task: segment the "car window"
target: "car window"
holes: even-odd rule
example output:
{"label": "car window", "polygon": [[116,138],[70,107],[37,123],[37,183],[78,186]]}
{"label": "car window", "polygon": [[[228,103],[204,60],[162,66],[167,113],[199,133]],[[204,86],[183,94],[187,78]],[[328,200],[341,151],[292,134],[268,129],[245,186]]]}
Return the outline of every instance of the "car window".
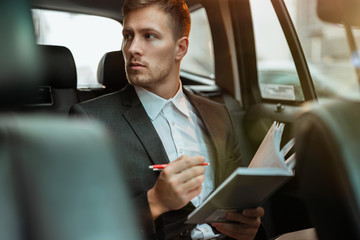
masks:
{"label": "car window", "polygon": [[285,37],[270,0],[250,0],[251,11],[253,22],[257,60],[258,74],[258,79],[261,95],[263,99],[294,101],[303,101],[304,97],[301,89],[300,82],[292,56]]}
{"label": "car window", "polygon": [[190,13],[192,23],[191,30],[189,38],[189,48],[187,53],[182,62],[181,67],[181,71],[214,80],[214,58],[213,45],[210,28],[206,12],[204,8],[200,8]]}
{"label": "car window", "polygon": [[54,45],[60,45],[69,48],[73,55],[77,69],[78,81],[78,88],[95,87],[100,87],[96,75],[98,64],[104,53],[111,51],[120,50],[122,41],[122,25],[116,21],[102,17],[67,12],[33,9],[32,11],[36,35],[37,44]]}
{"label": "car window", "polygon": [[[322,21],[317,17],[316,6],[317,2],[308,0],[285,0],[291,17],[296,29],[305,54],[317,93],[319,99],[329,97],[339,96],[352,99],[360,97],[359,86],[354,66],[357,64],[359,68],[359,62],[354,61],[347,42],[346,31],[342,25],[326,23]],[[353,29],[357,46],[360,46],[360,29]]]}

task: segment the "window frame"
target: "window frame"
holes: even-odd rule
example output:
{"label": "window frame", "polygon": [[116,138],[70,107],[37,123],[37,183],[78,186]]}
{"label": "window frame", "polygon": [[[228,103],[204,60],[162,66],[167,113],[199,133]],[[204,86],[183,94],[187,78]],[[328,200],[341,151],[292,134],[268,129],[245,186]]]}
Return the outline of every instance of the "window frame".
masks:
{"label": "window frame", "polygon": [[285,2],[282,0],[271,0],[273,6],[285,36],[295,64],[297,72],[299,77],[300,83],[304,97],[304,101],[312,100],[316,100],[317,96],[316,92],[304,53],[294,25],[291,18],[290,14],[287,10]]}
{"label": "window frame", "polygon": [[245,107],[249,107],[254,104],[263,103],[278,103],[287,105],[298,106],[305,101],[312,100],[317,100],[316,92],[303,50],[291,18],[283,0],[271,0],[271,2],[282,30],[285,36],[286,41],[294,62],[300,82],[300,84],[304,97],[304,101],[298,101],[275,99],[266,99],[261,97],[260,88],[258,81],[256,49],[255,42],[253,24],[251,15],[251,9],[249,0],[242,1],[230,1],[230,8],[235,36],[235,40],[237,47],[238,69],[242,79],[240,83],[242,91],[242,99]]}

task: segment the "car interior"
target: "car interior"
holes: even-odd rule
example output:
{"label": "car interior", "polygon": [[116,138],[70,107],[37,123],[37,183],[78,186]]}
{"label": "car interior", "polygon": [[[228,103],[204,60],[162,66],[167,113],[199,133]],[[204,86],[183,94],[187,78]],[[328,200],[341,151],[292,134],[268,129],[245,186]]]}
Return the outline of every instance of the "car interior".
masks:
{"label": "car interior", "polygon": [[[190,36],[190,43],[194,42],[180,73],[182,84],[189,91],[226,105],[236,123],[244,164],[250,162],[267,131],[274,121],[286,123],[282,143],[295,138],[296,166],[295,177],[264,202],[265,215],[262,220],[269,239],[360,239],[360,166],[358,142],[360,135],[359,119],[360,79],[360,52],[357,47],[360,43],[360,0],[310,0],[293,2],[288,0],[255,1],[249,0],[187,0],[191,14],[194,29]],[[132,207],[126,186],[122,183],[123,175],[114,155],[110,138],[106,128],[97,122],[83,122],[67,119],[70,106],[122,89],[127,83],[121,45],[121,37],[116,38],[94,29],[97,23],[110,19],[121,36],[121,10],[124,0],[16,0],[2,0],[0,4],[0,180],[0,239],[140,239],[136,229],[136,220],[130,218]],[[60,27],[51,27],[51,23],[62,23],[77,19],[88,24],[78,30],[69,31],[63,44],[59,42],[59,36],[64,35]],[[315,229],[311,236],[294,237],[290,234],[305,229]],[[68,38],[77,39],[78,32],[86,38],[78,45],[66,45]],[[270,10],[277,24],[270,29],[265,23],[270,21],[264,10]],[[101,48],[102,52],[92,54],[81,47],[88,44],[93,49]],[[95,55],[90,71],[80,60],[86,61]],[[66,17],[51,20],[48,16],[66,13]],[[282,56],[290,60],[291,69],[284,67]],[[312,73],[313,64],[320,69],[319,74]],[[311,10],[314,16],[300,14]],[[89,43],[92,38],[102,47]],[[329,27],[341,28],[334,33]],[[265,34],[281,36],[281,40]],[[46,30],[54,36],[45,35]],[[81,49],[85,54],[79,58]],[[336,94],[327,89],[338,90]],[[73,29],[69,24],[64,29]],[[82,20],[83,15],[91,18]],[[87,35],[86,30],[94,35]]]}
{"label": "car interior", "polygon": [[[32,21],[28,1],[6,1],[1,1],[0,14],[0,28],[2,32],[1,42],[0,75],[2,90],[0,130],[1,142],[0,179],[0,205],[1,217],[0,238],[9,240],[34,239],[140,239],[132,213],[133,209],[127,189],[123,181],[123,175],[116,159],[109,136],[103,126],[95,123],[70,122],[56,116],[68,102],[73,100],[73,95],[76,88],[76,77],[73,59],[69,50],[63,47],[46,47],[42,49],[35,45]],[[43,61],[47,62],[46,76],[55,100],[60,100],[55,104],[49,104],[49,109],[43,109],[53,113],[46,115],[21,113],[24,104],[34,104],[34,94],[21,95],[25,90],[33,93],[41,83],[42,68],[36,67]],[[41,52],[46,52],[47,59],[41,58]]]}
{"label": "car interior", "polygon": [[[298,163],[296,171],[298,175],[300,191],[308,209],[310,219],[316,229],[319,239],[358,239],[360,235],[359,223],[360,218],[359,213],[359,179],[360,163],[358,155],[359,151],[357,144],[360,135],[360,129],[354,121],[358,121],[360,116],[358,110],[359,102],[342,99],[332,100],[320,106],[308,103],[306,111],[297,118],[295,131],[297,142],[296,150]],[[353,26],[360,26],[360,19],[358,15],[360,2],[356,1],[333,1],[328,5],[322,1],[318,1],[317,9],[320,18],[333,23],[344,24],[348,30]],[[357,52],[351,31],[346,31],[350,39],[349,44],[352,51]]]}

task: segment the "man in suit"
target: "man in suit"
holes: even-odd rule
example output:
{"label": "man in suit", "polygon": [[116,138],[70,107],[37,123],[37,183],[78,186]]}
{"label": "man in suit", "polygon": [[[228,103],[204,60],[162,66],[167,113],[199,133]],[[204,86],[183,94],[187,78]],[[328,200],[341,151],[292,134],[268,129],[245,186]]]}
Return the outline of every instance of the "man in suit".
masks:
{"label": "man in suit", "polygon": [[[141,230],[147,239],[214,239],[218,237],[226,237],[236,239],[253,239],[257,233],[264,210],[260,207],[239,212],[229,213],[226,218],[232,223],[202,224],[196,225],[184,224],[188,214],[237,167],[242,165],[239,144],[236,138],[234,126],[228,110],[222,105],[184,91],[180,81],[180,62],[187,52],[190,27],[190,19],[189,12],[184,0],[127,0],[123,7],[123,51],[129,84],[123,90],[86,102],[73,106],[71,113],[101,120],[108,126],[114,137],[121,164],[128,176],[128,183],[138,210]],[[170,163],[162,172],[151,171],[148,165]],[[208,168],[201,165],[206,162],[212,163]]]}

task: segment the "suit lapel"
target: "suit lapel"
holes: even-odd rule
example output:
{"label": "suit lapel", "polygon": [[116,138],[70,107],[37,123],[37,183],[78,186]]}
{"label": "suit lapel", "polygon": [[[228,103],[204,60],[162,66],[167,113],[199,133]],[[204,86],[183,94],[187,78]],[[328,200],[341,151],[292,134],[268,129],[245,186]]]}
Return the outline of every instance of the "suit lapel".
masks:
{"label": "suit lapel", "polygon": [[150,158],[154,164],[168,163],[169,161],[166,152],[160,139],[151,121],[141,103],[134,89],[131,85],[128,85],[126,89],[123,91],[122,100],[122,104],[129,107],[128,110],[124,111],[123,115],[128,123],[131,127],[139,139],[141,143],[147,152]]}
{"label": "suit lapel", "polygon": [[218,137],[222,128],[217,126],[218,123],[213,123],[214,117],[212,109],[208,109],[207,107],[202,106],[203,104],[202,99],[201,99],[184,89],[184,91],[192,105],[196,110],[200,119],[203,123],[206,129],[210,142],[212,145],[211,153],[213,157],[211,164],[213,171],[215,175],[215,186],[218,186],[220,183],[221,176],[223,172],[223,167],[220,163],[222,157],[220,151],[222,144],[223,143],[219,141],[225,141]]}
{"label": "suit lapel", "polygon": [[[151,121],[141,103],[134,89],[130,84],[122,92],[121,103],[128,108],[123,113],[124,117],[133,130],[154,164],[169,163],[168,157],[161,141]],[[198,114],[198,116],[204,124],[206,132],[213,147],[211,153],[213,157],[211,165],[215,174],[215,186],[218,186],[223,172],[223,167],[220,163],[222,157],[220,149],[222,148],[224,139],[218,136],[223,135],[218,131],[222,131],[223,128],[218,126],[219,122],[216,122],[217,117],[212,110],[203,106],[203,100],[185,90],[184,91],[189,100],[196,110]]]}

